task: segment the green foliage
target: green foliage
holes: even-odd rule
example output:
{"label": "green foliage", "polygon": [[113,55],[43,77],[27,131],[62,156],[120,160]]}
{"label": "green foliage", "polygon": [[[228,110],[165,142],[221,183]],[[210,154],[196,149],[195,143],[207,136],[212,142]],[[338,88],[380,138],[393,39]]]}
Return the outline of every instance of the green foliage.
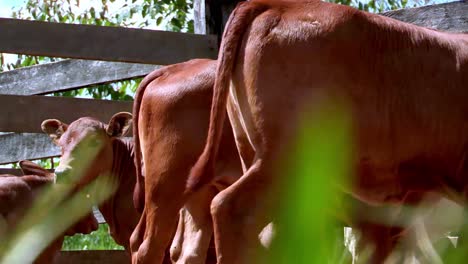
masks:
{"label": "green foliage", "polygon": [[350,146],[351,124],[348,112],[343,108],[335,108],[331,104],[318,107],[304,116],[304,123],[298,134],[296,143],[288,154],[286,170],[279,170],[289,177],[277,177],[285,180],[278,184],[280,192],[283,189],[277,219],[277,236],[271,248],[271,256],[265,263],[281,264],[286,263],[340,263],[346,253],[342,243],[342,228],[336,224],[337,216],[344,212],[342,192],[337,188],[346,186],[345,176],[349,175],[351,158]]}
{"label": "green foliage", "polygon": [[[189,19],[188,15],[191,11],[193,7],[193,1],[189,0],[163,0],[159,1],[155,0],[144,0],[141,5],[140,4],[138,10],[142,15],[144,17],[149,17],[156,20],[156,24],[159,26],[165,21],[167,21],[166,30],[174,31],[179,32],[193,32],[194,28],[193,19]],[[140,22],[140,26],[148,26],[148,20]],[[132,0],[135,2],[142,2],[140,1]]]}
{"label": "green foliage", "polygon": [[116,244],[115,242],[109,234],[109,228],[107,224],[100,224],[99,229],[95,231],[88,235],[77,234],[73,236],[66,236],[63,244],[62,250],[118,250],[123,250],[124,248]]}
{"label": "green foliage", "polygon": [[352,6],[362,10],[370,12],[377,13],[385,11],[399,9],[404,8],[408,5],[408,0],[384,0],[386,1],[378,0],[371,0],[367,1],[355,0],[326,0],[329,2]]}
{"label": "green foliage", "polygon": [[156,25],[161,26],[163,21],[167,22],[166,30],[193,32],[193,20],[189,19],[188,15],[193,6],[192,0],[165,0],[161,1],[153,0],[127,0],[121,5],[112,0],[106,0],[96,1],[92,4],[85,5],[78,0],[67,0],[63,1],[49,0],[28,0],[25,6],[13,12],[13,17],[24,19],[64,23],[73,23],[103,26],[114,26],[135,27],[142,28]]}
{"label": "green foliage", "polygon": [[[102,0],[86,5],[77,0],[67,0],[63,1],[47,0],[28,0],[25,5],[12,13],[13,18],[53,22],[82,24],[104,26],[121,26],[126,27],[149,28],[162,27],[167,30],[181,32],[193,32],[193,20],[188,17],[192,9],[194,3],[190,0],[166,0],[162,1],[150,0],[126,0],[120,7],[114,0]],[[81,97],[100,99],[123,100],[132,100],[135,91],[141,79],[122,81],[109,84],[91,86],[81,89],[53,93],[54,96]],[[4,63],[3,54],[1,58],[2,69],[10,70],[45,63],[53,62],[61,60],[60,58],[54,58],[39,56],[19,55],[15,63]]]}

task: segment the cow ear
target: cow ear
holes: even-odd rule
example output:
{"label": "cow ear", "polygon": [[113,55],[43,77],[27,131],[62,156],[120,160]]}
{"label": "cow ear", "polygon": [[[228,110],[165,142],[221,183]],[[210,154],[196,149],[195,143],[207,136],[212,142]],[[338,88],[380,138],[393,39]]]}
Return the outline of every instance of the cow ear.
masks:
{"label": "cow ear", "polygon": [[53,175],[53,173],[34,163],[30,161],[26,160],[23,160],[19,162],[19,165],[24,175],[35,175],[45,177],[52,177]]}
{"label": "cow ear", "polygon": [[61,136],[64,134],[68,127],[68,125],[56,119],[47,119],[42,122],[41,127],[43,132],[49,135],[49,136],[55,144],[57,144]]}
{"label": "cow ear", "polygon": [[131,113],[125,112],[119,112],[112,117],[107,126],[107,127],[106,131],[109,136],[114,137],[118,137],[123,136],[128,133],[131,127],[132,115]]}

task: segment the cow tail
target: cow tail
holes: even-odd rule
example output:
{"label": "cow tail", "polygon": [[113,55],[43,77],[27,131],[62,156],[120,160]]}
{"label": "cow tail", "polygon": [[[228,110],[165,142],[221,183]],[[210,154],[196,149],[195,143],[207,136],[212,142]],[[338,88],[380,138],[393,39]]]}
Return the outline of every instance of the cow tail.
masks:
{"label": "cow tail", "polygon": [[226,106],[231,77],[238,51],[240,47],[245,31],[254,19],[266,9],[266,6],[247,2],[241,2],[234,10],[230,16],[225,29],[223,36],[219,53],[213,95],[212,105],[207,139],[205,147],[203,152],[196,163],[192,168],[187,181],[186,194],[190,193],[197,190],[206,184],[212,181],[214,174],[214,168],[221,137],[226,114]]}
{"label": "cow tail", "polygon": [[143,96],[147,86],[154,80],[161,76],[164,72],[163,68],[152,72],[145,77],[141,82],[136,92],[134,100],[133,109],[133,126],[134,148],[134,160],[136,171],[136,182],[133,195],[133,199],[134,205],[138,212],[142,213],[144,208],[145,191],[144,184],[144,179],[142,169],[142,155],[138,128],[140,107]]}

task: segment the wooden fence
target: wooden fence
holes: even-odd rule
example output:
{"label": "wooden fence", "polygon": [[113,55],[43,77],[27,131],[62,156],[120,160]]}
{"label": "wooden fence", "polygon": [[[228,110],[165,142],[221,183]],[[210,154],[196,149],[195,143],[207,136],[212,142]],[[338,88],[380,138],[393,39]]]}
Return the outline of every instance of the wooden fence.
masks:
{"label": "wooden fence", "polygon": [[[83,116],[93,116],[106,122],[117,111],[131,111],[132,102],[39,96],[55,92],[77,89],[90,86],[137,78],[144,76],[161,65],[172,64],[194,58],[216,58],[219,36],[212,35],[191,34],[139,29],[39,22],[0,18],[0,52],[59,57],[74,58],[52,63],[23,68],[6,72],[0,74],[0,131],[11,133],[0,135],[0,164],[12,163],[24,159],[36,159],[58,156],[60,152],[40,130],[40,125],[43,120],[49,118],[57,118],[67,123]],[[388,12],[382,14],[396,19],[423,26],[446,31],[459,32],[468,32],[468,3],[463,1]],[[62,257],[60,263],[121,263],[126,260],[124,253],[120,251],[102,252],[88,251],[79,253],[67,252]],[[198,33],[213,32],[207,29],[210,23],[204,16],[213,15],[209,5],[213,1],[195,0],[195,28]],[[7,170],[11,173],[18,173],[18,170]]]}

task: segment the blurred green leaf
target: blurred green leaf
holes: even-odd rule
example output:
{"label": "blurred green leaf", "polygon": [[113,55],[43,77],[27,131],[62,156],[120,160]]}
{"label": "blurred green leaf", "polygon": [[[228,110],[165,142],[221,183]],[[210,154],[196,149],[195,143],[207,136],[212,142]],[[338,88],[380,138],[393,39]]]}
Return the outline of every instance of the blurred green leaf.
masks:
{"label": "blurred green leaf", "polygon": [[351,121],[344,106],[332,104],[324,104],[320,107],[314,108],[314,111],[308,112],[302,117],[303,122],[293,149],[288,155],[287,169],[285,173],[281,174],[283,180],[279,185],[284,192],[281,201],[277,224],[278,233],[271,249],[271,256],[266,263],[332,263],[341,258],[344,248],[336,251],[337,239],[339,242],[341,237],[337,235],[336,217],[343,209],[342,195],[338,187],[346,185],[345,177],[350,173],[350,143]]}

